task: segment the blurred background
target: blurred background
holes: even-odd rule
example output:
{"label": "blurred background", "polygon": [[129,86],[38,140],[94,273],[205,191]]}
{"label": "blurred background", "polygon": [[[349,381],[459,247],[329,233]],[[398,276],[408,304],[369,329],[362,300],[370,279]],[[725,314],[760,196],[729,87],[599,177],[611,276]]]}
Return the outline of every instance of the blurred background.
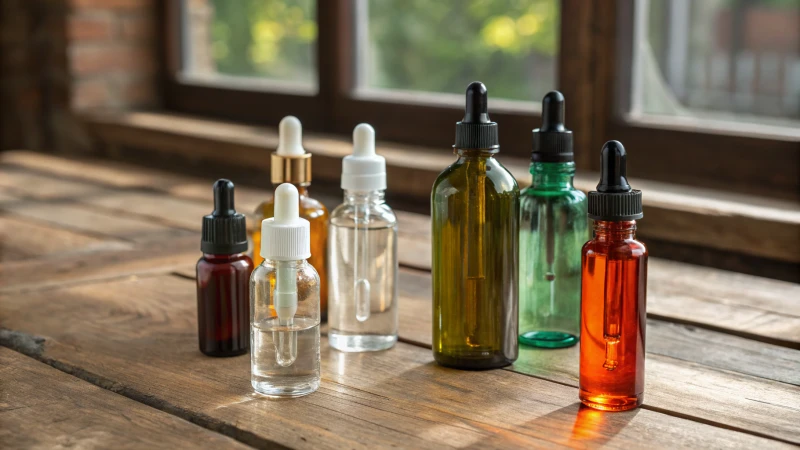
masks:
{"label": "blurred background", "polygon": [[576,134],[577,187],[590,190],[596,183],[599,147],[608,139],[620,139],[629,151],[629,174],[646,193],[646,218],[641,232],[658,256],[792,280],[800,280],[800,0],[160,0],[2,0],[0,8],[0,149],[27,149],[59,154],[122,160],[146,166],[207,176],[228,176],[267,190],[269,154],[274,148],[276,123],[288,113],[304,122],[307,148],[316,154],[316,190],[338,202],[338,160],[346,151],[352,128],[361,121],[374,124],[394,177],[389,198],[406,209],[426,213],[431,180],[450,162],[454,125],[463,112],[463,92],[469,81],[482,80],[489,88],[491,117],[500,123],[501,160],[525,184],[531,132],[540,122],[539,101],[551,88],[563,91],[567,99],[567,124]]}

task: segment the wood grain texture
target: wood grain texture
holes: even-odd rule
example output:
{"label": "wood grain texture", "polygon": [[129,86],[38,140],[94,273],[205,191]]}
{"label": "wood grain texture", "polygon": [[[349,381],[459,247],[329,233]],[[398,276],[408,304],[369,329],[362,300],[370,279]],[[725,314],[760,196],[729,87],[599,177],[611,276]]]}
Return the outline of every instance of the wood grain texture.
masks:
{"label": "wood grain texture", "polygon": [[[800,444],[800,425],[796,420],[800,403],[800,389],[784,383],[735,372],[737,362],[747,358],[747,353],[736,349],[737,341],[706,331],[711,338],[699,334],[693,342],[674,340],[657,325],[655,334],[649,332],[647,339],[645,405],[710,422],[753,431]],[[404,341],[431,347],[431,323],[430,278],[428,274],[403,270],[398,286],[401,294],[400,313],[400,336]],[[510,370],[578,388],[578,347],[561,350],[544,350],[521,347],[519,358]],[[762,343],[764,351],[782,355],[784,359],[773,369],[768,357],[758,358],[745,364],[765,364],[759,371],[763,376],[777,372],[797,384],[798,376],[781,372],[781,364],[798,366],[800,359],[798,352],[787,349],[780,350]],[[717,367],[694,362],[698,345],[710,354],[716,351],[728,352],[732,359],[716,358]],[[715,340],[722,340],[723,344],[709,345]],[[707,357],[706,363],[714,361]]]}
{"label": "wood grain texture", "polygon": [[[199,247],[200,237],[199,233],[183,237],[161,241],[123,250],[112,250],[56,255],[47,260],[33,259],[4,263],[0,265],[0,293],[23,292],[33,290],[39,290],[109,279],[170,272],[174,269],[188,267],[194,277],[194,265],[201,254]],[[21,245],[28,243],[31,236],[24,234],[19,238]]]}
{"label": "wood grain texture", "polygon": [[0,445],[3,449],[55,448],[73,448],[80,449],[101,448],[132,449],[162,447],[175,448],[241,449],[250,448],[231,439],[88,383],[6,348],[0,348]]}
{"label": "wood grain texture", "polygon": [[[89,236],[40,223],[33,223],[29,220],[9,215],[0,215],[0,262],[19,261],[36,258],[40,260],[67,255],[113,250],[123,250],[131,248],[131,244],[126,242],[113,239],[105,239]],[[0,278],[2,278],[2,271],[0,271]]]}
{"label": "wood grain texture", "polygon": [[[171,276],[122,280],[0,297],[6,308],[0,313],[3,325],[26,335],[44,336],[45,342],[28,346],[27,352],[50,364],[126,396],[177,415],[258,446],[278,444],[296,448],[457,447],[490,448],[591,447],[603,445],[610,448],[651,447],[781,447],[780,442],[647,410],[605,415],[578,407],[575,388],[508,371],[465,372],[437,367],[428,350],[401,343],[390,351],[366,354],[347,354],[331,351],[323,339],[322,359],[323,379],[320,391],[302,399],[274,401],[251,395],[247,357],[220,359],[204,357],[197,351],[194,288],[193,281]],[[1,332],[0,344],[12,344]]]}

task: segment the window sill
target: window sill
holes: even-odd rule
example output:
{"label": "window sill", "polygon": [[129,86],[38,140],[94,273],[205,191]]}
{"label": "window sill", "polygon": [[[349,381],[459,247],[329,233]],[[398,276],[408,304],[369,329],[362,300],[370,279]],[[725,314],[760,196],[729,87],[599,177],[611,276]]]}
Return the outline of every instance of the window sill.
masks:
{"label": "window sill", "polygon": [[[631,184],[644,191],[644,218],[639,225],[639,234],[644,239],[708,249],[796,266],[800,261],[800,204],[791,202],[655,182],[633,178]],[[193,160],[258,170],[269,174],[269,153],[277,147],[277,130],[158,112],[130,112],[126,113],[84,113],[82,119],[89,132],[105,149],[126,148],[147,150]],[[435,149],[378,142],[378,151],[387,159],[388,191],[418,202],[428,202],[432,183],[441,170],[452,162],[453,158],[448,149]],[[304,147],[314,155],[314,179],[335,183],[339,180],[342,158],[351,152],[350,141],[338,137],[309,133],[304,136]],[[498,157],[524,187],[530,182],[527,160],[504,157]],[[598,178],[596,174],[584,172],[575,177],[575,185],[585,191],[594,189]]]}

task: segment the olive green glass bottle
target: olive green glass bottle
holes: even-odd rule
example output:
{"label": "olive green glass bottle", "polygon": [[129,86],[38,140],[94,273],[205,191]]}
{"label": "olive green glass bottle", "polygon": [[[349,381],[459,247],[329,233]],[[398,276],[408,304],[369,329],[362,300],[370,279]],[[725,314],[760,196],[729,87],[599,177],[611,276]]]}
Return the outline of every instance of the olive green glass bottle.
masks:
{"label": "olive green glass bottle", "polygon": [[457,124],[455,150],[459,158],[440,174],[434,184],[432,193],[433,279],[433,355],[438,364],[461,369],[487,369],[505,366],[514,362],[518,354],[518,225],[519,191],[515,178],[493,157],[499,151],[497,123],[489,121],[486,88],[481,82],[473,82],[466,91],[466,112],[463,120]]}

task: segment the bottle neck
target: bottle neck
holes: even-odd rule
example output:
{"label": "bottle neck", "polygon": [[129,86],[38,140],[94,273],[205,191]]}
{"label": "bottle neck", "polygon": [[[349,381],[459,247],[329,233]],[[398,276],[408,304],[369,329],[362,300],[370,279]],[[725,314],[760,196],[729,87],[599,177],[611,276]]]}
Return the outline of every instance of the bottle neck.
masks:
{"label": "bottle neck", "polygon": [[349,204],[367,204],[376,205],[384,203],[385,192],[384,190],[366,191],[358,191],[344,190],[344,203]]}
{"label": "bottle neck", "polygon": [[459,160],[464,160],[487,159],[492,158],[495,154],[499,152],[499,148],[489,149],[462,149],[456,148],[455,151],[459,158]]}
{"label": "bottle neck", "polygon": [[203,257],[206,261],[214,263],[229,263],[234,262],[246,257],[246,253],[237,253],[228,255],[222,254],[212,254],[204,253]]}
{"label": "bottle neck", "polygon": [[[306,184],[300,185],[302,184],[296,184],[292,183],[297,189],[300,197],[307,197],[308,195],[308,185]],[[273,192],[278,186],[283,183],[281,183],[279,184],[273,184]]]}
{"label": "bottle neck", "polygon": [[293,268],[298,269],[305,264],[306,260],[305,259],[295,260],[287,260],[289,261],[281,260],[277,260],[266,258],[264,261],[264,263],[270,266],[277,267]]}
{"label": "bottle neck", "polygon": [[595,221],[593,229],[594,231],[595,240],[599,242],[610,242],[614,241],[635,239],[636,221]]}
{"label": "bottle neck", "polygon": [[530,172],[532,175],[532,187],[535,189],[543,189],[566,190],[574,189],[573,182],[575,171],[575,162],[533,162],[530,166]]}

